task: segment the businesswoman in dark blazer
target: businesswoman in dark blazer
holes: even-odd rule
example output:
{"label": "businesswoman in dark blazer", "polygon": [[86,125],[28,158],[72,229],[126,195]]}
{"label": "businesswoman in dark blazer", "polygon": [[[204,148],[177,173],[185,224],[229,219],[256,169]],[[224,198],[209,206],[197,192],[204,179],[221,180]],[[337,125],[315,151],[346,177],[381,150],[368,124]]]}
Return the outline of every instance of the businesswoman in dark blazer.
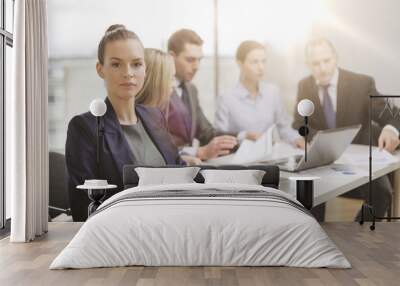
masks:
{"label": "businesswoman in dark blazer", "polygon": [[[98,51],[98,62],[96,66],[97,73],[104,81],[107,92],[106,104],[108,109],[103,117],[104,131],[101,153],[100,179],[107,179],[110,184],[115,184],[119,187],[114,191],[108,193],[108,197],[122,190],[122,171],[125,164],[159,165],[174,164],[182,164],[177,148],[173,144],[167,131],[165,119],[159,109],[144,106],[135,103],[135,97],[143,86],[145,75],[144,47],[135,33],[126,29],[123,25],[112,25],[107,30],[99,44]],[[77,185],[83,184],[85,180],[98,178],[96,163],[96,119],[91,113],[87,112],[71,119],[68,128],[66,146],[66,160],[68,175],[68,188],[72,214],[74,221],[86,221],[89,200],[85,192],[76,189]]]}

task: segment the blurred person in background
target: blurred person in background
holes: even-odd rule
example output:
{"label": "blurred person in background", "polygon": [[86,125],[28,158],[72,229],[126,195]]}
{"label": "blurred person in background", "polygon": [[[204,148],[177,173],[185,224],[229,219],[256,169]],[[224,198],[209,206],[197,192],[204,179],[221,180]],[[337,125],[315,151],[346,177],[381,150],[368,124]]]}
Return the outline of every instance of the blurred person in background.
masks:
{"label": "blurred person in background", "polygon": [[274,124],[282,140],[295,146],[300,148],[304,148],[304,139],[291,126],[292,122],[284,107],[283,100],[278,87],[264,81],[266,60],[267,56],[265,47],[261,43],[254,41],[244,41],[239,46],[236,53],[236,60],[240,70],[240,76],[238,82],[235,87],[221,95],[217,100],[215,127],[224,132],[238,133],[239,140],[245,139],[256,140]]}
{"label": "blurred person in background", "polygon": [[[144,55],[146,67],[146,75],[143,87],[136,97],[136,103],[155,108],[159,108],[168,121],[169,105],[169,101],[176,84],[175,75],[175,66],[174,61],[171,55],[158,49],[150,48],[146,48]],[[181,158],[189,165],[201,164],[201,160],[196,157],[182,154]]]}
{"label": "blurred person in background", "polygon": [[[361,124],[362,128],[354,140],[353,144],[360,144],[369,145],[369,96],[379,94],[376,88],[374,79],[369,76],[352,72],[338,67],[338,53],[333,44],[327,38],[315,38],[308,42],[305,49],[306,62],[311,74],[299,82],[298,86],[297,103],[304,99],[309,99],[314,103],[315,109],[313,115],[309,118],[310,134],[310,141],[316,132],[315,131]],[[392,153],[400,144],[399,135],[400,122],[388,112],[382,112],[385,107],[385,100],[374,100],[372,119],[375,123],[373,129],[373,144]],[[376,216],[383,217],[391,205],[392,189],[388,176],[383,176],[373,181],[374,190],[373,195],[373,203]],[[368,199],[368,183],[344,195],[354,198]],[[299,128],[303,123],[304,119],[295,110],[293,128]],[[323,221],[324,211],[323,206],[318,219]],[[371,219],[370,215],[366,212],[366,221]],[[356,220],[360,219],[361,211],[356,215]]]}
{"label": "blurred person in background", "polygon": [[168,129],[172,136],[175,143],[180,149],[181,155],[189,155],[200,159],[205,160],[229,154],[237,144],[236,134],[231,135],[218,133],[205,116],[199,103],[197,87],[191,81],[197,72],[203,55],[202,46],[204,41],[194,31],[187,29],[181,29],[172,34],[168,41],[168,51],[174,60],[176,71],[176,87],[171,95],[168,114]]}

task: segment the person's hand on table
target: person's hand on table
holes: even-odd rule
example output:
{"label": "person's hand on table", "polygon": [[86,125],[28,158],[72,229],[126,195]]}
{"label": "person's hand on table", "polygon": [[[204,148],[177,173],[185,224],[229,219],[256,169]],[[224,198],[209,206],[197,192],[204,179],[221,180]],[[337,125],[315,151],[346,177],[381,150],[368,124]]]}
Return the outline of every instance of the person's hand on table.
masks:
{"label": "person's hand on table", "polygon": [[305,141],[303,137],[299,137],[301,138],[297,138],[294,142],[294,144],[297,148],[304,149],[305,147]]}
{"label": "person's hand on table", "polygon": [[187,155],[183,155],[182,154],[181,159],[186,162],[188,166],[191,166],[198,165],[202,164],[202,160],[196,157],[191,156]]}
{"label": "person's hand on table", "polygon": [[254,141],[258,140],[259,138],[262,134],[261,133],[248,131],[246,134],[246,139]]}
{"label": "person's hand on table", "polygon": [[203,146],[198,149],[197,157],[201,159],[201,160],[205,160],[217,157],[222,155],[226,155],[230,153],[230,152],[238,143],[237,138],[229,135],[224,135],[222,136],[218,136],[213,138],[207,145]]}
{"label": "person's hand on table", "polygon": [[393,153],[395,149],[399,146],[400,142],[399,138],[396,135],[393,131],[389,130],[383,129],[379,137],[378,141],[378,145],[380,150],[384,149],[388,151],[389,152]]}

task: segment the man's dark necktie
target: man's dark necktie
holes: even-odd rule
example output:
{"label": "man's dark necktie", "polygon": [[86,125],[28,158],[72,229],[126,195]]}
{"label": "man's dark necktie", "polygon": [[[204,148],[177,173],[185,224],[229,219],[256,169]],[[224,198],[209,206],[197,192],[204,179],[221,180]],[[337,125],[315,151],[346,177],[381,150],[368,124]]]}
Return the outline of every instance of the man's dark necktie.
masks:
{"label": "man's dark necktie", "polygon": [[323,85],[325,86],[321,86],[323,93],[323,110],[325,118],[327,125],[328,128],[331,129],[336,127],[336,113],[334,110],[332,101],[328,91],[329,85]]}
{"label": "man's dark necktie", "polygon": [[190,111],[191,113],[189,98],[188,92],[186,86],[183,81],[179,84],[180,89],[181,87],[182,93],[181,99],[182,101],[186,106],[190,114]]}

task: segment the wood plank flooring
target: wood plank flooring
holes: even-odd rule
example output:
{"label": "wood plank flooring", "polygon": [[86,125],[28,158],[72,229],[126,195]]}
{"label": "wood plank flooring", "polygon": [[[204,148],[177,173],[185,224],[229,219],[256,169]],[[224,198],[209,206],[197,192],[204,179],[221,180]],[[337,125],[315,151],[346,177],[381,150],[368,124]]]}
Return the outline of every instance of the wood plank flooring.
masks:
{"label": "wood plank flooring", "polygon": [[0,286],[35,285],[71,286],[78,285],[105,285],[168,286],[191,285],[207,286],[212,285],[242,286],[283,285],[380,285],[385,286],[400,285],[400,223],[378,223],[376,231],[370,232],[368,224],[361,226],[355,223],[324,223],[323,227],[331,238],[344,253],[352,264],[353,268],[348,270],[334,269],[314,269],[279,267],[136,267],[108,268],[81,270],[48,270],[48,266],[55,257],[66,245],[80,227],[80,223],[50,223],[49,233],[29,244],[9,243],[8,238],[0,241]]}

